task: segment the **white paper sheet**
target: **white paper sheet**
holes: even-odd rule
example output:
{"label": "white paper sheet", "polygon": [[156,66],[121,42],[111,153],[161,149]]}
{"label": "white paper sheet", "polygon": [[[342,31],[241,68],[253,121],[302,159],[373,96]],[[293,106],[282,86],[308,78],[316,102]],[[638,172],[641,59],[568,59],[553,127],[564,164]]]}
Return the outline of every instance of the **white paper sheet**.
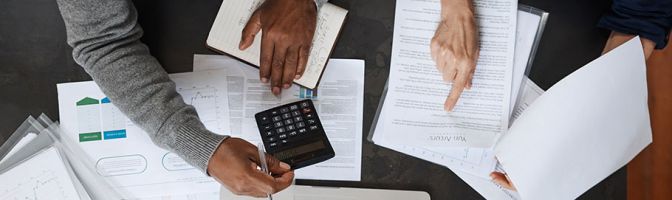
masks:
{"label": "white paper sheet", "polygon": [[10,157],[20,149],[31,141],[38,136],[34,133],[28,133],[21,139],[16,144],[5,156],[1,161],[0,159],[0,163],[4,162],[6,159]]}
{"label": "white paper sheet", "polygon": [[[335,151],[336,156],[330,160],[297,170],[295,178],[303,179],[357,181],[361,179],[362,138],[364,69],[364,62],[360,60],[331,59],[325,71],[316,96],[313,100],[330,141]],[[232,136],[243,138],[255,144],[261,141],[254,117],[255,113],[286,103],[302,100],[301,93],[307,92],[296,84],[284,91],[279,98],[270,93],[269,86],[260,82],[258,76],[258,70],[226,56],[214,55],[194,55],[194,71],[225,69],[229,71],[238,71],[237,75],[229,74],[229,98],[234,100],[229,105],[233,127]]]}
{"label": "white paper sheet", "polygon": [[531,80],[529,78],[525,77],[522,85],[522,89],[520,93],[520,97],[516,101],[512,114],[511,119],[512,123],[522,114],[524,110],[525,110],[540,96],[544,93],[544,90],[538,86]]}
{"label": "white paper sheet", "polygon": [[50,199],[63,200],[80,199],[80,195],[78,194],[73,181],[68,171],[63,160],[55,148],[51,147],[37,154],[7,171],[0,173],[0,199],[14,199],[18,200],[41,199]]}
{"label": "white paper sheet", "polygon": [[[520,85],[526,81],[525,73],[532,51],[533,46],[540,26],[541,16],[531,13],[523,11],[518,11],[517,17],[517,21],[515,49],[514,63],[510,105],[510,111],[509,115],[513,115],[513,111],[515,107],[516,101],[520,96],[519,92],[522,86]],[[514,121],[510,119],[509,121]]]}
{"label": "white paper sheet", "polygon": [[[94,82],[70,83],[58,84],[59,105],[61,126],[70,136],[90,157],[99,173],[103,176],[126,198],[144,198],[212,192],[217,192],[220,184],[185,162],[175,154],[156,146],[145,132],[136,126],[117,109],[105,99],[105,96]],[[222,72],[200,72],[196,73],[170,74],[171,78],[176,82],[177,91],[181,94],[186,103],[193,105],[207,128],[216,133],[226,133],[229,129],[229,121],[226,74]],[[93,116],[82,118],[82,115]]]}
{"label": "white paper sheet", "polygon": [[502,138],[495,148],[497,157],[523,199],[574,199],[627,163],[646,146],[652,142],[647,99],[646,67],[639,38],[635,38],[579,69],[557,83],[536,100],[515,122],[506,136]]}
{"label": "white paper sheet", "polygon": [[436,29],[440,16],[440,0],[397,0],[392,55],[387,98],[384,107],[388,107],[388,116],[383,122],[386,128],[398,130],[388,135],[388,140],[419,146],[432,146],[491,147],[498,136],[507,130],[508,124],[512,77],[516,24],[517,0],[475,0],[474,5],[480,33],[480,54],[473,81],[473,89],[463,92],[452,113],[444,111],[443,105],[451,87],[443,81],[430,56],[430,41]]}

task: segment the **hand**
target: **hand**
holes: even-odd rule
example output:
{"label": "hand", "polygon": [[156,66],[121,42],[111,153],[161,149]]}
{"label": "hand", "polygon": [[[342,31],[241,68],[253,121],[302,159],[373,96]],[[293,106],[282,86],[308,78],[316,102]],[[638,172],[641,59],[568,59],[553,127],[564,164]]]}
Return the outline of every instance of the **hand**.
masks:
{"label": "hand", "polygon": [[300,79],[306,67],[314,33],[316,27],[317,15],[317,9],[313,0],[266,0],[253,14],[242,32],[242,36],[239,47],[242,50],[247,49],[253,42],[256,35],[262,30],[260,66],[260,80],[264,83],[268,83],[270,77],[272,93],[278,96],[281,92],[281,88],[288,89],[291,85],[293,80]]}
{"label": "hand", "polygon": [[501,186],[507,189],[514,191],[516,191],[516,189],[513,185],[511,181],[506,174],[504,174],[500,172],[493,172],[489,175],[492,179],[492,181]]}
{"label": "hand", "polygon": [[452,82],[451,91],[444,103],[444,110],[448,111],[452,111],[458,99],[465,88],[470,89],[472,85],[472,78],[473,78],[479,53],[479,48],[478,41],[479,37],[473,11],[471,0],[442,0],[442,17],[434,36],[431,41],[431,55],[436,64],[438,71],[442,74],[444,82]]}
{"label": "hand", "polygon": [[282,162],[267,154],[266,158],[269,169],[273,176],[264,173],[256,168],[260,165],[257,147],[244,140],[237,138],[228,138],[223,141],[221,145],[217,148],[208,165],[208,173],[229,190],[235,194],[240,195],[245,195],[257,197],[265,197],[269,194],[278,192],[290,186],[294,177],[294,172],[290,170],[290,166]]}

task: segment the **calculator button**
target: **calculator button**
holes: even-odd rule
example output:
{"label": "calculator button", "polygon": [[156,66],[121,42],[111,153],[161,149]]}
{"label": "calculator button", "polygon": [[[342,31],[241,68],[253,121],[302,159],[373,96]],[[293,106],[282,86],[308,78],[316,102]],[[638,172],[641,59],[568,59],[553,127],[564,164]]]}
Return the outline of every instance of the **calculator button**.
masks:
{"label": "calculator button", "polygon": [[273,142],[269,144],[269,148],[270,147],[272,148],[277,147],[277,143],[275,142]]}
{"label": "calculator button", "polygon": [[261,124],[266,124],[270,123],[270,118],[267,116],[260,116],[259,119]]}
{"label": "calculator button", "polygon": [[307,121],[309,125],[315,124],[317,122],[313,119],[308,119]]}
{"label": "calculator button", "polygon": [[268,137],[273,135],[274,134],[272,130],[267,130],[269,131],[265,131],[264,134],[264,135]]}
{"label": "calculator button", "polygon": [[298,122],[296,125],[297,128],[301,128],[305,127],[305,123],[303,122]]}
{"label": "calculator button", "polygon": [[286,134],[282,134],[278,136],[280,140],[281,139],[286,139],[287,137],[287,135]]}
{"label": "calculator button", "polygon": [[287,128],[287,131],[291,131],[296,129],[294,125],[289,125],[285,128]]}
{"label": "calculator button", "polygon": [[286,113],[282,115],[282,118],[285,119],[291,118],[291,114],[290,113]]}
{"label": "calculator button", "polygon": [[301,105],[302,109],[303,108],[309,107],[309,103],[307,102],[302,102]]}
{"label": "calculator button", "polygon": [[269,142],[273,142],[277,141],[277,138],[275,137],[269,137],[268,140]]}
{"label": "calculator button", "polygon": [[279,116],[275,116],[272,118],[274,123],[275,122],[282,120],[280,119],[283,119]]}
{"label": "calculator button", "polygon": [[288,140],[281,140],[282,145],[283,144],[287,144],[288,142]]}
{"label": "calculator button", "polygon": [[292,124],[293,122],[293,120],[291,119],[287,119],[283,122],[286,124]]}
{"label": "calculator button", "polygon": [[295,122],[302,121],[303,120],[302,117],[298,116],[293,118]]}
{"label": "calculator button", "polygon": [[290,132],[289,132],[288,136],[289,134],[289,138],[290,137],[296,136],[298,134],[297,131],[292,131]]}
{"label": "calculator button", "polygon": [[311,131],[314,130],[318,129],[318,126],[316,125],[311,126],[309,127]]}
{"label": "calculator button", "polygon": [[309,108],[303,108],[302,112],[306,114],[311,112],[313,110]]}
{"label": "calculator button", "polygon": [[302,114],[298,111],[292,111],[292,116],[297,117],[295,116],[299,116]]}
{"label": "calculator button", "polygon": [[268,125],[264,125],[262,128],[264,129],[262,130],[271,130],[273,127],[273,125],[269,124]]}
{"label": "calculator button", "polygon": [[297,131],[301,134],[303,134],[307,132],[308,131],[304,128],[300,129]]}
{"label": "calculator button", "polygon": [[271,110],[271,115],[279,115],[280,114],[278,110],[273,110],[272,112]]}
{"label": "calculator button", "polygon": [[283,123],[280,121],[274,123],[275,128],[278,128],[283,126]]}
{"label": "calculator button", "polygon": [[289,112],[289,108],[285,107],[281,108],[280,111],[281,113],[285,113]]}
{"label": "calculator button", "polygon": [[310,113],[311,114],[306,114],[306,118],[313,118],[314,116],[314,114]]}
{"label": "calculator button", "polygon": [[290,110],[297,110],[298,109],[298,105],[291,105],[290,108]]}
{"label": "calculator button", "polygon": [[280,128],[276,129],[277,133],[280,133],[278,134],[283,133],[285,132],[285,129],[283,128]]}

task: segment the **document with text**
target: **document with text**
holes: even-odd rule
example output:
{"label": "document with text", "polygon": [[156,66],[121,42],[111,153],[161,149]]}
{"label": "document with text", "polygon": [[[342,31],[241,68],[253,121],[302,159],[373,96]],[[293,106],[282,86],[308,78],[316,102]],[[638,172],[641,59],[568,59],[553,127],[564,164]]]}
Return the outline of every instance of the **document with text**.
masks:
{"label": "document with text", "polygon": [[[155,145],[147,133],[137,126],[112,104],[111,100],[105,96],[94,81],[66,83],[56,85],[58,89],[59,110],[61,126],[67,134],[71,134],[70,138],[84,150],[98,173],[106,179],[124,198],[133,199],[157,198],[204,193],[218,192],[220,184],[186,162],[176,154],[170,152]],[[229,121],[226,74],[219,72],[188,72],[190,73],[170,74],[170,78],[176,83],[177,92],[181,94],[185,102],[195,107],[201,120],[209,130],[221,134],[226,134],[230,128]]]}
{"label": "document with text", "polygon": [[363,110],[364,62],[360,60],[338,59],[331,59],[325,72],[318,90],[311,90],[294,84],[288,89],[283,91],[281,96],[277,97],[271,93],[269,85],[259,82],[259,71],[228,56],[214,55],[194,55],[194,71],[223,70],[230,72],[227,76],[229,89],[229,106],[232,131],[229,135],[242,138],[254,144],[260,142],[260,135],[254,117],[257,112],[288,103],[304,99],[312,99],[321,119],[323,125],[336,154],[334,158],[296,171],[296,179],[338,180],[343,181],[359,181],[361,176]]}
{"label": "document with text", "polygon": [[508,125],[516,29],[517,0],[475,0],[474,4],[480,33],[480,54],[473,80],[473,87],[463,92],[453,111],[449,112],[444,111],[443,104],[452,86],[444,82],[430,55],[430,43],[440,19],[440,0],[399,0],[396,7],[393,45],[387,97],[384,106],[386,116],[383,122],[386,129],[398,130],[386,135],[388,140],[405,144],[427,146],[490,147],[500,135],[506,132]]}

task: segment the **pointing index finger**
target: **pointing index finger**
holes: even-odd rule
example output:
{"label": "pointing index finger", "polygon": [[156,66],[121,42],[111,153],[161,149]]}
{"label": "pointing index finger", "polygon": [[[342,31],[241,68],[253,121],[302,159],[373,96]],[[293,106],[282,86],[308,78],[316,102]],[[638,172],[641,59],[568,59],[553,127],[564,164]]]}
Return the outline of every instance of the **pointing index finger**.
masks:
{"label": "pointing index finger", "polygon": [[452,87],[450,93],[446,100],[444,104],[444,109],[447,111],[452,111],[463,91],[467,83],[468,75],[469,72],[463,71],[465,70],[460,70],[457,75],[456,80],[453,82]]}

